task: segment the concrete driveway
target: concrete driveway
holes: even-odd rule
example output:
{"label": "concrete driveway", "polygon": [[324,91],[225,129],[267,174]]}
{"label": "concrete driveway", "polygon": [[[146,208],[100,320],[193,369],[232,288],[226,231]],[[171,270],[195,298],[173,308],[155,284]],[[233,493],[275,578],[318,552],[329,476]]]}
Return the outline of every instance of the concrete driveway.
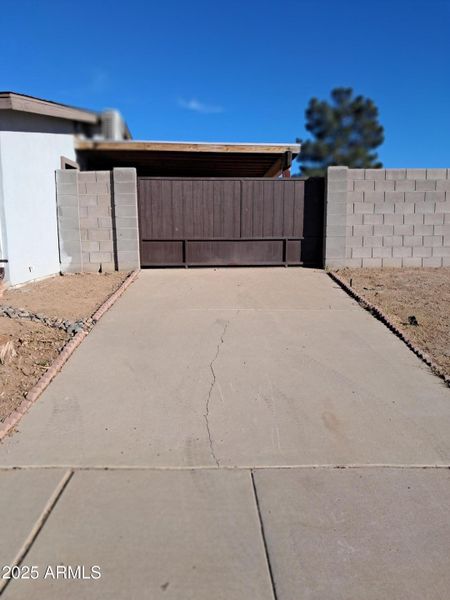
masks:
{"label": "concrete driveway", "polygon": [[291,269],[146,270],[96,327],[20,425],[19,431],[0,445],[0,510],[11,515],[0,543],[0,558],[6,565],[25,552],[24,565],[38,565],[100,565],[102,578],[83,581],[40,577],[8,583],[5,598],[73,598],[266,599],[447,599],[450,580],[447,558],[450,550],[450,392],[397,338],[347,296],[321,271]]}

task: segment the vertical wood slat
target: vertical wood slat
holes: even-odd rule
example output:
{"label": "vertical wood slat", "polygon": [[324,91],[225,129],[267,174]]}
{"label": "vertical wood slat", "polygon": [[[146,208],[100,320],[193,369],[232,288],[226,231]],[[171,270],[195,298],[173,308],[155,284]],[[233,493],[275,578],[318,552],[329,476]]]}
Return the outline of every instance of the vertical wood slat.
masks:
{"label": "vertical wood slat", "polygon": [[283,235],[286,237],[293,236],[293,228],[294,206],[294,200],[293,187],[290,181],[286,181],[283,187],[283,201],[284,207],[283,230]]}
{"label": "vertical wood slat", "polygon": [[213,182],[204,180],[202,184],[202,204],[204,219],[204,237],[210,238],[214,237],[214,189]]}
{"label": "vertical wood slat", "polygon": [[273,233],[274,237],[279,236],[283,236],[284,226],[284,211],[283,190],[283,186],[278,184],[280,183],[275,180],[273,187],[274,210],[273,217]]}
{"label": "vertical wood slat", "polygon": [[162,220],[162,180],[157,180],[155,181],[151,181],[150,195],[151,213],[151,220],[150,227],[152,234],[149,238],[157,239],[162,236],[162,231],[160,231]]}
{"label": "vertical wood slat", "polygon": [[223,224],[222,207],[223,209],[222,186],[219,182],[213,181],[211,187],[211,197],[209,201],[211,205],[208,210],[212,210],[212,225],[213,229],[211,237],[216,238],[223,237]]}
{"label": "vertical wood slat", "polygon": [[204,226],[203,199],[203,183],[200,179],[192,182],[193,202],[193,225],[194,233],[193,238],[199,238],[204,237]]}
{"label": "vertical wood slat", "polygon": [[183,207],[184,207],[183,233],[186,238],[190,238],[194,237],[194,212],[193,189],[193,181],[181,181]]}
{"label": "vertical wood slat", "polygon": [[272,181],[266,182],[262,186],[263,219],[262,234],[263,237],[274,237],[274,186]]}
{"label": "vertical wood slat", "polygon": [[184,219],[185,209],[182,194],[182,189],[183,187],[181,182],[174,180],[172,183],[172,204],[173,236],[175,238],[182,238],[185,234],[185,224]]}
{"label": "vertical wood slat", "polygon": [[162,237],[166,239],[173,238],[173,218],[172,195],[172,181],[168,180],[163,180],[162,183],[161,197],[162,201],[162,214],[161,221]]}
{"label": "vertical wood slat", "polygon": [[214,238],[214,182],[209,180],[203,180],[203,197],[204,231],[204,237],[210,238]]}
{"label": "vertical wood slat", "polygon": [[293,237],[303,237],[304,210],[304,181],[300,181],[295,183],[293,190],[294,192],[294,204]]}
{"label": "vertical wood slat", "polygon": [[233,224],[234,216],[233,195],[232,197],[233,190],[232,186],[234,182],[223,182],[223,196],[222,203],[223,201],[222,216],[222,237],[234,237],[234,229]]}
{"label": "vertical wood slat", "polygon": [[263,201],[263,181],[253,181],[253,223],[252,237],[263,237],[263,212],[264,208]]}
{"label": "vertical wood slat", "polygon": [[252,223],[252,217],[253,213],[252,206],[252,182],[242,181],[241,198],[241,237],[247,238],[252,237],[253,232]]}

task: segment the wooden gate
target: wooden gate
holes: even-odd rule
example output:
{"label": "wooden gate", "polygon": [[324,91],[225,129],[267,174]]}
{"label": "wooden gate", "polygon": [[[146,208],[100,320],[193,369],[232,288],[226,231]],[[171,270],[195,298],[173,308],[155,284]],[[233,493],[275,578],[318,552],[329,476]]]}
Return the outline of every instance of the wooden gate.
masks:
{"label": "wooden gate", "polygon": [[[286,265],[317,264],[321,263],[323,225],[323,180],[315,180],[314,193],[307,193],[312,180],[292,179],[170,178],[140,177],[138,186],[141,251],[141,266],[189,266]],[[305,223],[306,215],[311,222]]]}

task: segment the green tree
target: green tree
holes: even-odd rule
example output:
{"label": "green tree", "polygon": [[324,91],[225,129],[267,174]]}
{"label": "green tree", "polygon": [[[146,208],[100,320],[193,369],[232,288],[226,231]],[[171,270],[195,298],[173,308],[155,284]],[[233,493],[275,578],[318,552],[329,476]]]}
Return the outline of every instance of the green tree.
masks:
{"label": "green tree", "polygon": [[334,88],[331,93],[332,103],[312,98],[305,112],[306,120],[306,130],[311,133],[314,139],[304,141],[297,139],[302,145],[298,159],[301,165],[301,174],[307,176],[323,176],[328,166],[346,166],[354,168],[381,168],[382,164],[374,151],[384,140],[384,131],[378,120],[378,110],[373,101],[360,95],[354,97],[352,88]]}

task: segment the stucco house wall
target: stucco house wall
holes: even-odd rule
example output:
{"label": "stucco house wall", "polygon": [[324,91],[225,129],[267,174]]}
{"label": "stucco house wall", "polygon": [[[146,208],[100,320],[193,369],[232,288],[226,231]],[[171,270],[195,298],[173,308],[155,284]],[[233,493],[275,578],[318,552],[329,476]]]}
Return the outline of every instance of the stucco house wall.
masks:
{"label": "stucco house wall", "polygon": [[5,265],[5,280],[8,285],[15,285],[54,274],[60,272],[56,206],[55,171],[60,168],[61,155],[75,161],[74,135],[66,133],[42,133],[15,131],[0,131],[0,258],[9,260]]}

